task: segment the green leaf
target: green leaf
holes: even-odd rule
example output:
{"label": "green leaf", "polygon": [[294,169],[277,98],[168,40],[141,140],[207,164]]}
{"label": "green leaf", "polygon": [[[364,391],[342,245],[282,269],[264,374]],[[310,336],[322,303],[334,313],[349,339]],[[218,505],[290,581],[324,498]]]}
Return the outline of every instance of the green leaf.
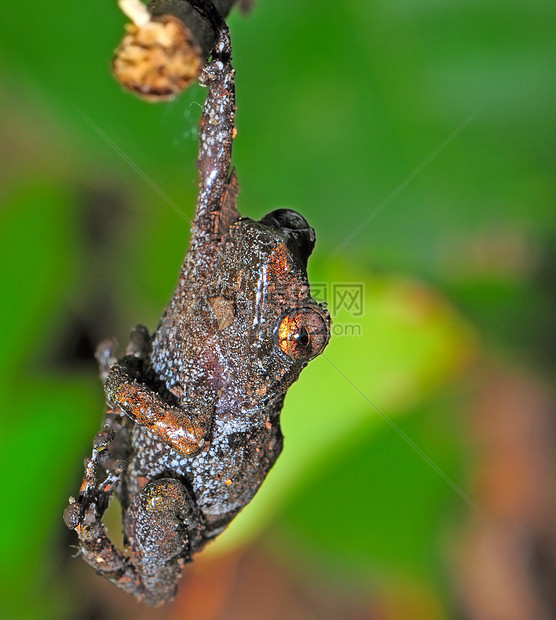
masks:
{"label": "green leaf", "polygon": [[3,300],[1,315],[3,328],[2,347],[0,347],[0,368],[3,374],[17,370],[32,351],[38,351],[38,342],[49,326],[49,321],[56,308],[70,299],[72,284],[74,282],[77,252],[72,233],[74,212],[69,194],[56,183],[28,182],[26,186],[15,189],[0,211],[0,264],[5,266],[2,279]]}
{"label": "green leaf", "polygon": [[[351,448],[348,439],[362,429],[383,428],[385,423],[382,414],[389,417],[410,409],[454,380],[473,354],[475,339],[473,332],[459,314],[437,293],[422,284],[399,278],[371,279],[367,276],[360,278],[364,292],[364,307],[362,316],[353,316],[345,309],[337,309],[331,342],[321,357],[311,362],[287,396],[282,416],[282,423],[285,440],[284,452],[256,497],[222,537],[228,545],[237,544],[263,525],[283,504],[288,496],[309,479],[315,471]],[[336,272],[328,285],[354,281],[355,268]]]}
{"label": "green leaf", "polygon": [[89,449],[89,443],[100,421],[103,406],[101,390],[92,378],[45,378],[30,374],[25,380],[12,385],[11,393],[5,396],[4,404],[11,416],[3,422],[3,431],[0,449],[0,484],[4,506],[0,531],[0,597],[20,611],[37,602],[28,599],[29,588],[44,580],[53,561],[47,557],[64,527],[62,516],[69,494],[77,491],[82,461]]}
{"label": "green leaf", "polygon": [[285,535],[280,538],[293,547],[301,545],[314,562],[334,573],[355,572],[369,576],[376,575],[383,581],[401,578],[438,581],[442,551],[440,546],[447,515],[459,507],[460,513],[470,507],[451,484],[461,485],[460,477],[456,471],[457,458],[461,463],[462,446],[458,446],[453,403],[442,402],[443,406],[425,407],[397,420],[395,430],[382,420],[379,426],[371,425],[352,436],[341,455],[333,455],[287,504],[279,519],[279,530]]}

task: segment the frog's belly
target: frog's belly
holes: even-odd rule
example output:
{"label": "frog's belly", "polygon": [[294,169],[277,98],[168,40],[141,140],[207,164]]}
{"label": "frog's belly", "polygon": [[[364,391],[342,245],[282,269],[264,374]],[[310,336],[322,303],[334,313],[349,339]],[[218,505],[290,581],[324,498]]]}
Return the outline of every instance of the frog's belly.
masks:
{"label": "frog's belly", "polygon": [[134,443],[142,447],[136,454],[131,469],[131,487],[142,475],[149,479],[162,475],[172,477],[181,476],[188,481],[198,506],[204,515],[209,529],[223,526],[250,501],[282,450],[282,435],[278,424],[253,425],[247,421],[229,418],[215,420],[211,440],[206,449],[192,458],[183,457],[146,430],[136,427]]}
{"label": "frog's belly", "polygon": [[260,486],[268,472],[276,460],[282,448],[282,437],[278,426],[262,426],[239,429],[233,425],[226,426],[226,422],[217,422],[214,435],[215,439],[206,450],[188,461],[185,473],[190,481],[200,509],[209,520],[217,520],[229,515],[229,519],[249,502]]}

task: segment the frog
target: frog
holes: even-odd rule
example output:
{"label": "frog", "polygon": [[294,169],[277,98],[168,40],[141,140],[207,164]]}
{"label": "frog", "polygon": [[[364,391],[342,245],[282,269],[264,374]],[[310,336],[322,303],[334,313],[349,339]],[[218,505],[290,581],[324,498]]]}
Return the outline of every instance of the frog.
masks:
{"label": "frog", "polygon": [[[153,335],[140,325],[133,329],[124,355],[117,358],[115,340],[104,340],[96,350],[107,401],[103,430],[96,436],[77,500],[72,496],[63,516],[67,526],[77,533],[80,556],[100,574],[141,602],[156,607],[173,600],[184,566],[225,528],[252,499],[283,449],[280,417],[286,392],[309,362],[323,352],[329,340],[331,319],[326,306],[312,299],[306,265],[315,243],[315,233],[303,216],[290,209],[276,209],[257,221],[240,215],[237,209],[238,180],[230,158],[235,134],[235,87],[229,31],[224,21],[211,14],[217,34],[213,50],[198,81],[209,88],[200,123],[199,171],[200,187],[189,246],[174,293]],[[102,519],[114,495],[121,502],[124,551],[111,542]]]}

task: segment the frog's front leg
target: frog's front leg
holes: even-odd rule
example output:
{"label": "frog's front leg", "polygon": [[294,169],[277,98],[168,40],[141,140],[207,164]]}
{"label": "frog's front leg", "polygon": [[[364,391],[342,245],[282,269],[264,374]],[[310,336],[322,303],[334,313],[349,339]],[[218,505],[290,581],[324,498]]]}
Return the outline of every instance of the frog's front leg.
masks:
{"label": "frog's front leg", "polygon": [[201,386],[191,390],[193,397],[183,402],[171,402],[174,395],[168,392],[163,394],[150,386],[144,361],[131,355],[122,358],[112,365],[108,374],[105,387],[108,400],[111,405],[120,408],[137,424],[146,428],[182,455],[191,456],[199,452],[205,444],[212,422],[216,394]]}

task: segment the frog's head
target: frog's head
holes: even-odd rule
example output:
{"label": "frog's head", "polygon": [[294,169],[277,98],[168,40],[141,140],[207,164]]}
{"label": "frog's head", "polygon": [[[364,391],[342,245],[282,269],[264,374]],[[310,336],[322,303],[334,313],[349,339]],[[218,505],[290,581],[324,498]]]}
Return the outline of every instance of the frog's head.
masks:
{"label": "frog's head", "polygon": [[303,216],[293,210],[279,209],[268,214],[260,220],[260,225],[269,229],[278,243],[270,255],[266,265],[280,287],[276,292],[283,297],[277,300],[282,306],[282,313],[276,324],[273,343],[278,345],[283,353],[293,361],[304,364],[318,355],[323,351],[329,339],[330,317],[326,309],[311,298],[306,272],[307,262],[315,243],[315,233]]}
{"label": "frog's head", "polygon": [[[212,306],[216,313],[220,312],[219,322],[224,328],[221,333],[233,362],[236,373],[242,372],[249,393],[269,398],[279,387],[284,390],[295,380],[304,366],[323,351],[329,340],[330,318],[328,311],[311,297],[306,271],[307,261],[315,242],[315,233],[303,216],[291,210],[281,209],[270,213],[257,222],[246,218],[233,223],[225,239],[216,273],[227,275],[219,278],[217,291],[212,292]],[[225,315],[227,320],[220,320]]]}
{"label": "frog's head", "polygon": [[303,267],[303,269],[306,269],[308,259],[314,247],[316,238],[314,230],[303,216],[295,211],[287,209],[278,209],[268,214],[261,219],[259,224],[269,229],[278,233],[285,241],[290,251]]}

